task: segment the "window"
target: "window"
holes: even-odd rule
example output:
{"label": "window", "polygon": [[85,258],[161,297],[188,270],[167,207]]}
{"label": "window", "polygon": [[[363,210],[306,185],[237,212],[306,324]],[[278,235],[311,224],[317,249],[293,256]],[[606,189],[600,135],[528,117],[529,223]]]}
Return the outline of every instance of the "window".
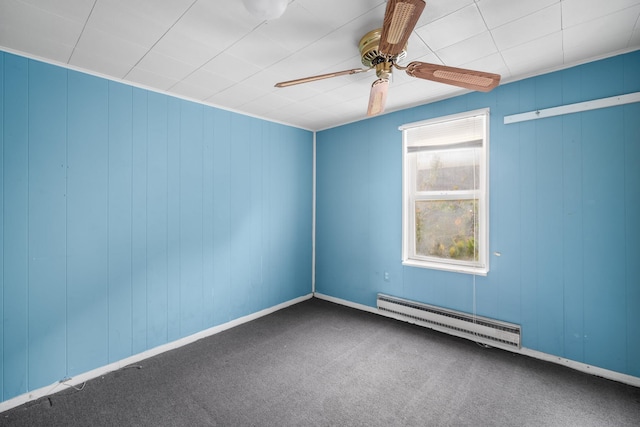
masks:
{"label": "window", "polygon": [[484,109],[405,125],[400,128],[403,133],[403,264],[413,266],[486,275],[489,269],[488,260],[488,109]]}

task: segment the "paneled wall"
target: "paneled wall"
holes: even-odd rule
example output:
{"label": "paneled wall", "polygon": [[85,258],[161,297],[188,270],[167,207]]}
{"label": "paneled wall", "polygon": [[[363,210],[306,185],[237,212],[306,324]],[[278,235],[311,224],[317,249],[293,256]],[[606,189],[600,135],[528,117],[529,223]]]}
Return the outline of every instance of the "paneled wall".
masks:
{"label": "paneled wall", "polygon": [[[524,347],[603,368],[640,377],[640,211],[640,103],[514,124],[503,125],[503,116],[640,91],[640,52],[636,52],[501,86],[489,93],[473,93],[317,133],[317,208],[316,289],[320,293],[375,307],[376,294],[380,292],[464,311],[477,314],[522,324]],[[490,272],[486,277],[401,266],[401,135],[398,125],[485,107],[491,108],[490,137]]]}
{"label": "paneled wall", "polygon": [[185,101],[9,54],[0,52],[0,166],[1,239],[0,252],[0,355],[1,401],[189,335],[311,292],[312,167],[313,133]]}

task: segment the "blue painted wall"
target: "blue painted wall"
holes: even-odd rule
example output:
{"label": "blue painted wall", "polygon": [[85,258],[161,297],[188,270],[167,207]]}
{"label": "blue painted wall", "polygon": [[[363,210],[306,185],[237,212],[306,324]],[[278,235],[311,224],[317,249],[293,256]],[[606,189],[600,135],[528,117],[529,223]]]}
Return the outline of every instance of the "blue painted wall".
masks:
{"label": "blue painted wall", "polygon": [[0,52],[0,213],[0,320],[0,401],[110,363],[154,347],[310,293],[311,288],[312,166],[313,133],[208,107]]}
{"label": "blue painted wall", "polygon": [[[474,93],[323,131],[317,134],[317,205],[316,290],[320,293],[375,307],[376,293],[381,292],[472,313],[474,300],[474,277],[470,275],[401,266],[401,132],[396,129],[402,124],[485,107],[491,108],[490,141],[490,253],[501,252],[501,257],[491,256],[491,272],[485,277],[475,277],[477,314],[522,324],[524,347],[640,377],[640,213],[640,107],[639,103],[504,126],[504,116],[533,110],[640,91],[640,51],[497,87],[490,93]],[[389,281],[384,281],[384,272],[389,272]]]}

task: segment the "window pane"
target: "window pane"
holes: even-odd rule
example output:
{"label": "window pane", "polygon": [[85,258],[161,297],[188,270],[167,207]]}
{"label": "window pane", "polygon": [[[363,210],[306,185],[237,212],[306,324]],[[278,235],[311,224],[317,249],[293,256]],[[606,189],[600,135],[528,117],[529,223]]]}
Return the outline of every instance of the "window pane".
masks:
{"label": "window pane", "polygon": [[478,261],[478,250],[476,246],[476,234],[478,227],[477,200],[442,200],[416,201],[415,206],[415,244],[416,255],[467,261]]}
{"label": "window pane", "polygon": [[417,169],[416,178],[416,191],[441,191],[474,190],[478,188],[479,182],[479,171],[480,149],[474,148],[466,149],[440,151],[423,151],[411,153],[412,156],[416,156]]}

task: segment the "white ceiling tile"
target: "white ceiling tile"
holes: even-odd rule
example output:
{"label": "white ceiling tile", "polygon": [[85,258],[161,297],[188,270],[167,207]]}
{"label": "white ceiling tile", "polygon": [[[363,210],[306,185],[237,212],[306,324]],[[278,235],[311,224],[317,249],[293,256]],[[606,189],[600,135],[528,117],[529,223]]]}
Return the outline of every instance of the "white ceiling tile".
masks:
{"label": "white ceiling tile", "polygon": [[275,110],[269,113],[269,117],[273,120],[277,122],[288,124],[292,123],[296,123],[300,127],[304,127],[302,123],[297,121],[300,116],[293,113],[289,113],[278,110]]}
{"label": "white ceiling tile", "polygon": [[294,2],[287,9],[285,14],[278,19],[268,22],[256,29],[256,32],[263,34],[288,50],[294,52],[320,39],[330,33],[333,29],[333,27],[321,21],[314,15],[298,3]]}
{"label": "white ceiling tile", "polygon": [[333,32],[296,53],[304,57],[308,61],[316,61],[318,65],[317,69],[323,69],[332,68],[336,65],[348,60],[355,59],[354,66],[349,68],[356,68],[362,66],[360,60],[358,44],[361,38],[367,33],[375,28],[363,24],[361,20],[356,20]]}
{"label": "white ceiling tile", "polygon": [[21,2],[37,7],[52,14],[71,20],[84,23],[87,19],[93,8],[95,0],[21,0]]}
{"label": "white ceiling tile", "polygon": [[466,7],[428,24],[416,30],[416,32],[422,39],[430,49],[436,51],[464,40],[484,32],[487,30],[486,26],[475,4]]}
{"label": "white ceiling tile", "polygon": [[4,32],[11,28],[4,27],[0,29],[0,51],[3,47],[20,52],[28,52],[30,56],[40,59],[66,64],[73,50],[73,46],[61,44],[54,39],[41,40],[38,35],[33,33],[21,34],[17,31]]}
{"label": "white ceiling tile", "polygon": [[73,45],[67,45],[60,43],[56,38],[50,38],[42,39],[41,35],[36,32],[25,31],[25,28],[16,29],[9,25],[5,26],[0,26],[0,50],[3,47],[21,52],[27,52],[32,56],[66,64],[73,50]]}
{"label": "white ceiling tile", "polygon": [[[606,15],[611,14],[638,4],[638,0],[562,0],[563,28],[567,28],[596,19],[601,18]],[[628,12],[633,13],[633,11]]]}
{"label": "white ceiling tile", "polygon": [[176,80],[181,80],[194,71],[194,67],[162,54],[155,51],[151,50],[137,63],[135,67],[148,71]]}
{"label": "white ceiling tile", "polygon": [[350,121],[352,116],[357,115],[361,117],[364,117],[366,113],[366,109],[367,103],[363,106],[362,102],[358,98],[358,102],[350,100],[338,102],[334,103],[331,107],[329,111],[330,113],[335,115],[342,116],[341,122],[345,122]]}
{"label": "white ceiling tile", "polygon": [[238,82],[260,71],[260,68],[239,57],[234,56],[226,52],[222,52],[206,63],[202,68],[215,74],[231,81]]}
{"label": "white ceiling tile", "polygon": [[189,38],[204,44],[209,44],[218,51],[224,50],[255,29],[261,23],[244,9],[241,1],[228,1],[224,2],[207,0],[197,0],[171,29],[183,34]]}
{"label": "white ceiling tile", "polygon": [[261,93],[267,93],[279,91],[281,89],[274,87],[277,82],[277,77],[272,75],[268,73],[259,73],[242,80],[242,83],[259,89]]}
{"label": "white ceiling tile", "polygon": [[640,5],[624,10],[565,29],[564,36],[565,62],[573,63],[600,56],[612,52],[626,50],[629,46],[629,42],[633,39],[634,30],[640,10]]}
{"label": "white ceiling tile", "polygon": [[[141,16],[154,21],[167,28],[173,25],[193,4],[195,0],[173,0],[169,1],[149,0],[106,0],[110,6],[134,15]],[[103,3],[105,0],[98,0],[98,3]],[[68,0],[56,0],[65,2]],[[95,0],[87,0],[92,3]],[[49,0],[40,0],[44,2]]]}
{"label": "white ceiling tile", "polygon": [[206,99],[205,102],[218,106],[222,106],[236,110],[241,105],[249,101],[249,98],[245,99],[241,99],[232,91],[223,91],[212,96]]}
{"label": "white ceiling tile", "polygon": [[382,27],[386,4],[382,3],[379,7],[377,7],[349,22],[337,29],[325,38],[336,41],[336,46],[342,46],[351,49],[349,52],[359,53],[358,45],[362,37],[372,31]]}
{"label": "white ceiling tile", "polygon": [[[343,121],[345,117],[335,113],[335,112],[326,110],[322,111],[316,109],[309,113],[302,116],[300,121],[304,128],[311,129],[318,129],[321,125],[327,121],[339,122]],[[366,116],[361,113],[360,118],[364,119]],[[348,121],[354,121],[353,119]]]}
{"label": "white ceiling tile", "polygon": [[159,40],[153,47],[154,51],[195,67],[200,67],[212,58],[221,52],[216,46],[205,44],[193,39],[186,34],[179,30],[172,29]]}
{"label": "white ceiling tile", "polygon": [[557,32],[562,29],[562,17],[560,4],[556,4],[539,11],[495,28],[491,32],[496,44],[501,49],[507,49],[531,41],[549,34]]}
{"label": "white ceiling tile", "polygon": [[[415,82],[416,78],[408,75],[405,70],[400,70],[396,69],[393,71],[392,78],[390,83],[393,87],[397,86]],[[371,82],[376,79],[373,76],[370,81]]]}
{"label": "white ceiling tile", "polygon": [[229,87],[233,86],[236,82],[204,69],[199,69],[180,81],[193,87],[200,87],[206,92],[206,96],[200,97],[198,99],[205,99]]}
{"label": "white ceiling tile", "polygon": [[[382,19],[386,5],[386,0],[325,0],[321,1],[313,0],[296,0],[296,3],[308,11],[316,18],[317,22],[334,30],[373,11],[377,11],[379,22],[375,21],[371,22],[371,30],[382,26]],[[285,15],[289,13],[288,9]]]}
{"label": "white ceiling tile", "polygon": [[390,88],[388,98],[388,110],[398,107],[403,103],[410,103],[413,105],[418,105],[426,103],[433,97],[440,98],[453,91],[459,91],[460,89],[452,86],[426,80],[413,78],[410,83]]}
{"label": "white ceiling tile", "polygon": [[96,4],[87,23],[87,28],[94,28],[101,31],[117,34],[119,38],[149,48],[167,31],[169,27],[161,24],[138,13],[133,13],[131,8],[116,3],[100,1]]}
{"label": "white ceiling tile", "polygon": [[363,90],[358,91],[357,96],[352,97],[345,101],[336,105],[334,112],[337,112],[342,115],[349,117],[357,116],[361,118],[365,117],[366,112],[370,95],[370,86],[360,88]]}
{"label": "white ceiling tile", "polygon": [[211,102],[222,105],[226,105],[232,108],[236,108],[255,99],[268,94],[272,89],[266,90],[262,88],[246,84],[236,84],[222,91],[217,93],[206,100],[207,102]]}
{"label": "white ceiling tile", "polygon": [[347,100],[357,99],[364,96],[369,96],[371,84],[375,81],[375,77],[371,77],[371,80],[367,81],[363,81],[352,84],[342,86],[329,92],[337,96],[337,94]]}
{"label": "white ceiling tile", "polygon": [[363,66],[361,62],[357,46],[350,44],[345,44],[340,37],[335,37],[331,38],[325,38],[310,45],[304,49],[297,52],[292,56],[284,59],[285,62],[292,65],[289,69],[293,71],[293,79],[301,73],[305,74],[317,74],[334,70],[339,70],[343,69],[339,64],[350,63],[345,69],[359,68]]}
{"label": "white ceiling tile", "polygon": [[342,124],[355,121],[356,120],[366,118],[366,106],[363,110],[363,106],[359,103],[346,102],[348,103],[336,104],[327,109],[318,109],[318,113],[314,115],[318,122],[314,125],[316,129],[321,129],[323,126],[326,127],[326,123],[333,123]]}
{"label": "white ceiling tile", "polygon": [[434,53],[430,53],[428,54],[420,57],[416,59],[418,61],[432,63],[437,64],[444,65],[438,56]]}
{"label": "white ceiling tile", "polygon": [[326,123],[332,123],[341,124],[348,123],[367,118],[366,113],[367,105],[366,101],[364,105],[360,102],[346,102],[333,105],[330,109],[318,110],[311,116],[307,116],[310,123],[315,121],[314,128],[317,129],[321,129],[326,128]]}
{"label": "white ceiling tile", "polygon": [[261,115],[265,114],[273,110],[276,110],[290,104],[292,100],[272,93],[255,99],[244,104],[243,108],[249,110],[252,114]]}
{"label": "white ceiling tile", "polygon": [[313,104],[309,102],[297,102],[293,103],[290,103],[282,107],[277,109],[277,111],[285,114],[286,115],[291,115],[295,116],[296,114],[300,114],[304,115],[315,110],[315,108]]}
{"label": "white ceiling tile", "polygon": [[319,129],[323,123],[332,122],[334,123],[342,119],[342,117],[334,114],[327,114],[323,112],[316,110],[309,114],[302,116],[296,116],[296,120],[289,123],[294,123],[299,122],[301,128],[306,129]]}
{"label": "white ceiling tile", "polygon": [[299,52],[289,56],[261,71],[264,73],[269,73],[276,77],[277,81],[283,81],[306,77],[312,75],[321,74],[323,65],[317,58],[309,57],[304,52]]}
{"label": "white ceiling tile", "polygon": [[340,114],[348,115],[353,114],[358,115],[356,116],[364,117],[367,110],[368,104],[370,97],[370,85],[362,86],[357,93],[353,92],[358,96],[353,96],[349,99],[339,104],[340,108],[351,108],[352,111],[340,111]]}
{"label": "white ceiling tile", "polygon": [[496,52],[497,48],[490,33],[487,31],[440,50],[435,53],[442,61],[445,65],[456,66],[487,56]]}
{"label": "white ceiling tile", "polygon": [[304,77],[311,75],[319,74],[317,68],[319,64],[315,61],[311,61],[312,65],[300,58],[300,56],[296,54],[288,57],[269,67],[262,69],[260,73],[270,78],[274,78],[277,82]]}
{"label": "white ceiling tile", "polygon": [[479,0],[477,4],[488,27],[492,29],[510,22],[524,17],[539,10],[543,9],[551,5],[560,3],[560,0]]}
{"label": "white ceiling tile", "polygon": [[215,93],[212,89],[188,83],[186,80],[182,80],[171,87],[170,92],[176,94],[180,96],[199,101],[201,101],[211,96]]}
{"label": "white ceiling tile", "polygon": [[446,1],[428,1],[422,14],[417,24],[416,28],[418,28],[429,23],[437,20],[468,6],[473,4],[475,0],[448,0]]}
{"label": "white ceiling tile", "polygon": [[640,27],[636,26],[636,29],[635,29],[629,42],[629,46],[632,47],[640,47]]}
{"label": "white ceiling tile", "polygon": [[115,37],[108,33],[91,28],[85,28],[71,56],[69,63],[76,66],[111,75],[120,78],[124,77],[146,52],[146,48]]}
{"label": "white ceiling tile", "polygon": [[410,37],[407,44],[407,53],[406,58],[400,63],[408,63],[420,57],[433,53],[420,37],[414,32],[413,32]]}
{"label": "white ceiling tile", "polygon": [[229,48],[226,52],[231,55],[244,58],[248,62],[259,68],[266,68],[291,54],[291,52],[282,47],[266,36],[252,32]]}
{"label": "white ceiling tile", "polygon": [[84,51],[75,49],[71,60],[69,64],[82,69],[89,70],[107,76],[115,77],[119,79],[123,77],[128,72],[131,67],[131,64],[116,61],[109,57],[92,51]]}
{"label": "white ceiling tile", "polygon": [[346,101],[339,93],[335,92],[329,93],[319,93],[315,96],[311,98],[307,99],[307,101],[313,104],[317,108],[322,110],[325,109],[330,109],[334,106],[343,102]]}
{"label": "white ceiling tile", "polygon": [[292,101],[300,102],[317,96],[323,92],[318,89],[323,82],[317,81],[316,82],[294,86],[281,88],[276,88],[275,93],[284,98],[286,98]]}
{"label": "white ceiling tile", "polygon": [[37,7],[14,0],[2,0],[0,12],[2,25],[0,25],[0,44],[14,49],[21,50],[39,56],[66,63],[73,47],[76,43],[84,25],[80,22],[71,20]]}
{"label": "white ceiling tile", "polygon": [[511,73],[506,65],[502,56],[499,52],[494,53],[494,54],[462,64],[462,68],[472,69],[475,70],[493,73],[501,75],[501,81],[505,81],[511,77]]}
{"label": "white ceiling tile", "polygon": [[179,80],[165,76],[137,67],[128,72],[125,80],[147,87],[154,88],[165,91],[177,83]]}
{"label": "white ceiling tile", "polygon": [[562,32],[557,32],[507,50],[502,51],[502,55],[512,75],[517,76],[526,76],[534,74],[540,70],[546,72],[559,67],[563,64],[563,47]]}

